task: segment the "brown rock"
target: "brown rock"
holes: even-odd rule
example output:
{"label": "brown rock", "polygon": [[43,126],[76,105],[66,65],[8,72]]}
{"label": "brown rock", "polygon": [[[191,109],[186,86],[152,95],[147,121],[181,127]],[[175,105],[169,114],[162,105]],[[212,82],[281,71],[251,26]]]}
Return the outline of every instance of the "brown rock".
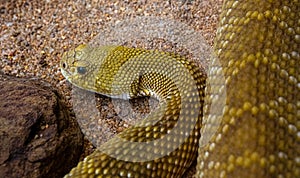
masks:
{"label": "brown rock", "polygon": [[22,79],[4,76],[0,72],[0,177],[61,177],[67,173],[70,169],[76,165],[82,151],[83,143],[83,137],[75,120],[71,118],[68,109],[65,107],[64,100],[59,93],[48,84],[40,80],[32,79]]}

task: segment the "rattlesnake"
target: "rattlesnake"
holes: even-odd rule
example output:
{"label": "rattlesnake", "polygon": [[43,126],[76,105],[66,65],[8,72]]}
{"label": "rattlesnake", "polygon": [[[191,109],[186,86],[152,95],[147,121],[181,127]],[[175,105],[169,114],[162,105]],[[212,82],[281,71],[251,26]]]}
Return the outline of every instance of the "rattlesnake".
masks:
{"label": "rattlesnake", "polygon": [[[211,68],[207,80],[205,72],[190,61],[175,54],[164,52],[130,48],[122,46],[91,47],[87,45],[82,45],[64,55],[61,62],[62,72],[68,81],[81,88],[115,97],[120,96],[127,98],[135,97],[141,95],[154,95],[161,100],[160,107],[137,125],[126,130],[116,137],[104,144],[100,151],[96,151],[81,162],[66,177],[172,177],[180,177],[198,153],[197,164],[197,177],[300,177],[300,81],[299,75],[300,59],[300,4],[298,0],[275,1],[271,0],[261,1],[256,0],[240,1],[226,0],[224,4],[216,39],[215,52],[221,64],[221,69]],[[208,108],[211,102],[218,102],[218,91],[227,89],[225,105],[220,112],[215,113]],[[219,82],[221,76],[225,76],[225,84]],[[212,129],[218,120],[217,128]],[[201,145],[207,139],[208,144]],[[205,86],[207,90],[205,97],[204,93]],[[214,133],[209,134],[213,129]]]}

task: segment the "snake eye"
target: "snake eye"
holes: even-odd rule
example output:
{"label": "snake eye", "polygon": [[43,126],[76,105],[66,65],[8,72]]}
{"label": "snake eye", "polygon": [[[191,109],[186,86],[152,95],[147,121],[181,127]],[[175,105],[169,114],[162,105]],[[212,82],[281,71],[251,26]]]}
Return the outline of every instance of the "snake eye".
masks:
{"label": "snake eye", "polygon": [[77,72],[80,74],[85,74],[87,72],[86,67],[77,67]]}

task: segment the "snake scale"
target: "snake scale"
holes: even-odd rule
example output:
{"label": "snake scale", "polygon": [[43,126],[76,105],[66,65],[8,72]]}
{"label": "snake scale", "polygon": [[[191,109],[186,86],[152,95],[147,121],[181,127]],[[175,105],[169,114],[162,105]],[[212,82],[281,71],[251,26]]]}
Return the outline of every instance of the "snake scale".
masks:
{"label": "snake scale", "polygon": [[[91,47],[87,45],[82,45],[64,55],[61,62],[62,73],[69,82],[81,88],[115,97],[120,96],[127,98],[143,95],[153,95],[161,100],[159,108],[138,125],[128,128],[117,137],[107,142],[100,151],[96,151],[88,156],[65,177],[181,177],[198,153],[196,177],[288,177],[295,178],[300,176],[300,77],[299,73],[300,63],[300,2],[296,0],[283,0],[279,1],[271,0],[228,0],[224,3],[214,49],[216,55],[221,64],[221,70],[211,69],[208,79],[203,70],[184,58],[172,53],[153,51],[117,46]],[[226,96],[225,105],[216,112],[209,110],[209,104],[214,100],[218,102],[218,91],[226,89]],[[207,144],[201,145],[206,134],[210,132],[215,120],[219,120],[219,125],[209,139]],[[220,76],[225,76],[225,84],[219,81]],[[205,87],[208,91],[205,97]],[[215,84],[208,87],[208,83]]]}

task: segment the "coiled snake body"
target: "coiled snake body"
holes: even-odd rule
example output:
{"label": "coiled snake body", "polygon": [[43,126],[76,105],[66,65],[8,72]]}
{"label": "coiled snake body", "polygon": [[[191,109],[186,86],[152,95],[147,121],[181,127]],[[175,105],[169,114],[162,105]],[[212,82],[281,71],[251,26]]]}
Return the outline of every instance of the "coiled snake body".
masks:
{"label": "coiled snake body", "polygon": [[[214,83],[207,92],[207,96],[203,96],[206,83],[206,74],[190,61],[174,54],[115,46],[107,46],[95,48],[83,45],[65,54],[61,62],[62,73],[73,84],[85,89],[111,96],[133,97],[141,95],[156,95],[161,101],[160,107],[137,125],[124,131],[117,137],[105,144],[101,150],[90,155],[66,176],[75,177],[180,177],[198,153],[197,168],[197,177],[300,177],[300,78],[299,74],[300,60],[300,4],[298,0],[275,1],[271,0],[261,1],[254,0],[242,1],[233,1],[229,0],[224,2],[223,11],[216,39],[215,52],[221,64],[222,70],[212,71],[207,83]],[[225,107],[219,109],[223,112],[209,112],[209,103],[219,97],[216,91],[226,89]],[[219,125],[206,145],[201,145],[203,137],[207,134],[214,125],[214,120],[218,120]],[[225,84],[218,82],[220,76],[225,76]],[[205,105],[207,114],[203,116],[203,105]]]}

